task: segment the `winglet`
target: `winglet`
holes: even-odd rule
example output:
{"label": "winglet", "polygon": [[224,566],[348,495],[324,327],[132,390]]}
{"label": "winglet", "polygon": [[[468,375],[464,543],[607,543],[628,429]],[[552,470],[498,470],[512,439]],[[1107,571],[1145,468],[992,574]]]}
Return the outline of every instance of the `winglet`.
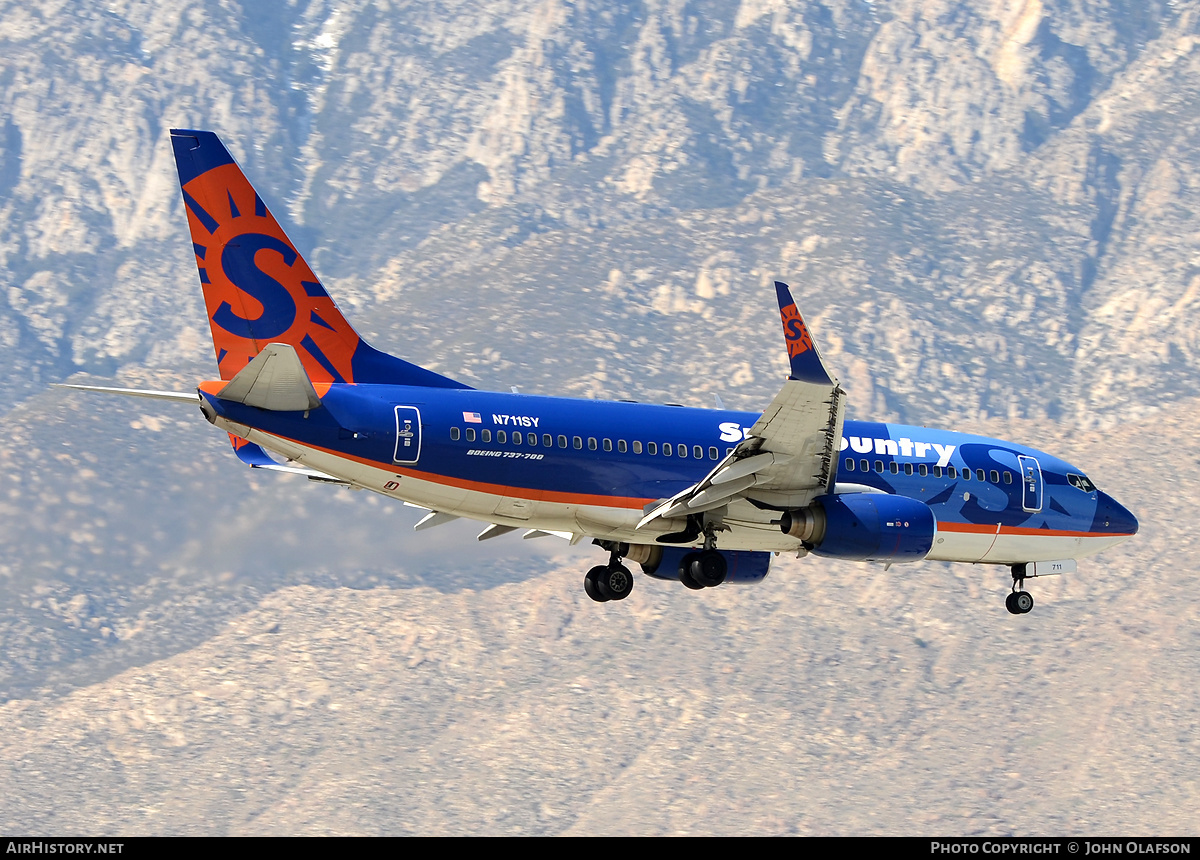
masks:
{"label": "winglet", "polygon": [[825,367],[815,344],[799,311],[787,285],[776,280],[775,284],[790,363],[790,378],[799,381],[828,385],[837,383],[835,379]]}

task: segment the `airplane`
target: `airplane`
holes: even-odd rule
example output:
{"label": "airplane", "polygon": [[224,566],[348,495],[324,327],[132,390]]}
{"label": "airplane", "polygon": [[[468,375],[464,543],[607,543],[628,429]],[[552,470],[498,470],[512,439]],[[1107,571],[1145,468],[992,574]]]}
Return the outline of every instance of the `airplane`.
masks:
{"label": "airplane", "polygon": [[830,372],[785,283],[774,283],[791,371],[779,392],[761,413],[482,391],[369,346],[348,322],[215,132],[172,129],[170,135],[220,377],[185,393],[77,385],[68,388],[198,404],[207,421],[228,433],[237,457],[252,468],[298,473],[312,480],[370,490],[427,511],[414,527],[419,531],[464,517],[485,523],[479,541],[522,530],[525,538],[556,536],[575,544],[587,538],[609,556],[586,572],[583,588],[597,603],[626,599],[634,585],[627,561],[654,578],[676,581],[693,590],[764,580],[774,557],[782,552],[893,565],[928,560],[1005,565],[1013,579],[1005,607],[1016,616],[1034,607],[1025,580],[1074,571],[1078,560],[1126,540],[1138,531],[1137,519],[1075,466],[1053,455],[1013,442],[926,427],[845,419],[845,392]]}

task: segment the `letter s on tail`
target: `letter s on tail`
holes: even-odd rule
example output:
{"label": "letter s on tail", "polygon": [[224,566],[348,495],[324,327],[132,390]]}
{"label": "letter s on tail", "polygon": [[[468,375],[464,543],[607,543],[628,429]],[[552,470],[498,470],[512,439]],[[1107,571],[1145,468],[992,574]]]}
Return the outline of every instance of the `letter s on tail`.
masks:
{"label": "letter s on tail", "polygon": [[172,129],[171,139],[221,379],[229,380],[269,343],[285,343],[295,348],[310,379],[315,382],[358,382],[462,388],[469,387],[369,347],[351,326],[264,203],[217,135],[208,131]]}

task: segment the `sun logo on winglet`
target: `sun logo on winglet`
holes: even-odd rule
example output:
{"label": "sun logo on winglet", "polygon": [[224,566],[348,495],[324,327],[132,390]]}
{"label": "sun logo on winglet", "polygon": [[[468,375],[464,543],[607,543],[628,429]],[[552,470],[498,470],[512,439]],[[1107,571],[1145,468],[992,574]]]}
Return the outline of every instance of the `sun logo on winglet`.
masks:
{"label": "sun logo on winglet", "polygon": [[794,358],[812,349],[813,343],[805,324],[798,311],[797,306],[793,303],[780,310],[787,346],[789,358]]}

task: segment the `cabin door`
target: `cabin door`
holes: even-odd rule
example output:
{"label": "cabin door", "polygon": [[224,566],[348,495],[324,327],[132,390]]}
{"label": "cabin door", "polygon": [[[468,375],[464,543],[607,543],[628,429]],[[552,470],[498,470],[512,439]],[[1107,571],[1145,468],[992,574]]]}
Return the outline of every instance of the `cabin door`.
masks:
{"label": "cabin door", "polygon": [[394,458],[394,462],[400,464],[414,464],[418,462],[421,444],[421,427],[419,410],[415,407],[409,406],[395,406],[396,428],[396,444]]}
{"label": "cabin door", "polygon": [[1027,512],[1038,512],[1042,509],[1043,499],[1043,480],[1040,465],[1036,458],[1029,456],[1018,456],[1023,482],[1023,495],[1022,499],[1023,509]]}

